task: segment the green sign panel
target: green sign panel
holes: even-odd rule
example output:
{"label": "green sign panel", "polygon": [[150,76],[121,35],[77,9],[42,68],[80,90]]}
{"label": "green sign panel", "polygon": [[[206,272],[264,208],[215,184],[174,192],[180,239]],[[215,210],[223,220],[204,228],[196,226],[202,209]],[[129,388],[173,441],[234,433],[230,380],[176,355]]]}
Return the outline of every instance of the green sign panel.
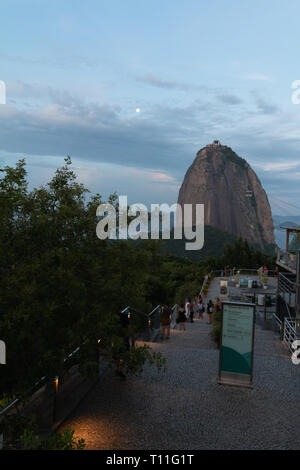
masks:
{"label": "green sign panel", "polygon": [[220,383],[245,386],[250,386],[252,381],[253,350],[254,336],[255,305],[235,302],[223,302],[222,327],[220,355],[219,380]]}

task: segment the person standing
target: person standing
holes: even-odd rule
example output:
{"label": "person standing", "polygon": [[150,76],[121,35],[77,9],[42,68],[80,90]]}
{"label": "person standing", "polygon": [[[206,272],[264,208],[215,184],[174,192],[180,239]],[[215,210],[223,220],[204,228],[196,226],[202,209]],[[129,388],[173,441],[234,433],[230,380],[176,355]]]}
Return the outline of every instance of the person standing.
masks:
{"label": "person standing", "polygon": [[194,320],[194,314],[196,311],[196,302],[194,298],[191,302],[190,300],[190,322],[192,323],[194,322],[193,318]]}
{"label": "person standing", "polygon": [[184,331],[186,330],[185,325],[186,318],[184,306],[185,305],[181,304],[179,309],[178,310],[178,315],[176,321],[178,323],[179,327],[179,331]]}
{"label": "person standing", "polygon": [[204,305],[201,295],[199,296],[198,297],[198,309],[197,307],[198,317],[199,319],[203,319]]}
{"label": "person standing", "polygon": [[190,322],[191,309],[191,305],[190,298],[186,298],[185,305],[185,313],[187,321],[188,322]]}
{"label": "person standing", "polygon": [[208,324],[211,324],[212,322],[212,316],[214,308],[214,305],[211,299],[210,299],[207,305],[207,312]]}
{"label": "person standing", "polygon": [[160,312],[161,332],[161,339],[163,340],[165,336],[165,332],[166,334],[166,339],[169,339],[170,337],[170,332],[171,314],[171,310],[168,305],[164,305],[161,310]]}
{"label": "person standing", "polygon": [[221,302],[220,298],[217,297],[216,299],[216,303],[214,309],[214,313],[217,313],[222,311],[222,300]]}

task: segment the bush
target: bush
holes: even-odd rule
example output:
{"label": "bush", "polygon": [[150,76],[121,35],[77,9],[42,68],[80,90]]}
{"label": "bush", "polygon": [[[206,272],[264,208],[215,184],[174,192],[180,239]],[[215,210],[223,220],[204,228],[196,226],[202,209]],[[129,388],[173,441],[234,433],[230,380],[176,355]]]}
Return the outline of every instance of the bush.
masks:
{"label": "bush", "polygon": [[35,417],[26,418],[25,416],[19,415],[20,416],[15,416],[13,420],[10,420],[10,425],[15,426],[12,428],[6,428],[4,448],[6,450],[83,450],[86,446],[84,439],[78,439],[77,442],[74,438],[74,431],[70,428],[66,429],[63,433],[56,432],[43,441],[37,433],[37,427]]}
{"label": "bush", "polygon": [[221,318],[221,311],[215,311],[213,315],[213,327],[211,333],[212,340],[215,341],[218,346],[219,347],[220,347],[221,339],[221,325],[222,327]]}

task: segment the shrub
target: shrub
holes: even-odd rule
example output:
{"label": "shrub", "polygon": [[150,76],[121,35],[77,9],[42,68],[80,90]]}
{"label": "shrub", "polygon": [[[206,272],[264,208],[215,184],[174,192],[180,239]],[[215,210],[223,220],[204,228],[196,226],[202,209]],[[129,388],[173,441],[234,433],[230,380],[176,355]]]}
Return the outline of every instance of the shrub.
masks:
{"label": "shrub", "polygon": [[211,332],[211,336],[218,346],[219,347],[220,347],[221,337],[221,311],[216,311],[216,309],[213,315],[213,327]]}

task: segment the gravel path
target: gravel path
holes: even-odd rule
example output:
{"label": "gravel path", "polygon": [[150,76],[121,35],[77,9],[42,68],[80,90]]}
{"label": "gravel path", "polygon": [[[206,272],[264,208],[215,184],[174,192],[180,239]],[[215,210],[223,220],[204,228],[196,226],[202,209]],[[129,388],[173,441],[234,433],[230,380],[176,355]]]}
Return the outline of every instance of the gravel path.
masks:
{"label": "gravel path", "polygon": [[75,431],[75,436],[85,438],[88,449],[125,450],[135,450],[250,449],[300,449],[299,416],[300,382],[300,366],[293,365],[286,350],[274,336],[273,332],[256,329],[255,344],[253,390],[217,385],[218,361],[219,353],[208,335],[211,328],[203,319],[187,325],[187,332],[172,331],[171,339],[151,344],[154,350],[161,351],[167,359],[168,367],[165,373],[158,374],[154,369],[146,368],[142,376],[137,378],[128,378],[125,382],[114,376],[114,371],[107,370],[64,427],[71,426]]}

